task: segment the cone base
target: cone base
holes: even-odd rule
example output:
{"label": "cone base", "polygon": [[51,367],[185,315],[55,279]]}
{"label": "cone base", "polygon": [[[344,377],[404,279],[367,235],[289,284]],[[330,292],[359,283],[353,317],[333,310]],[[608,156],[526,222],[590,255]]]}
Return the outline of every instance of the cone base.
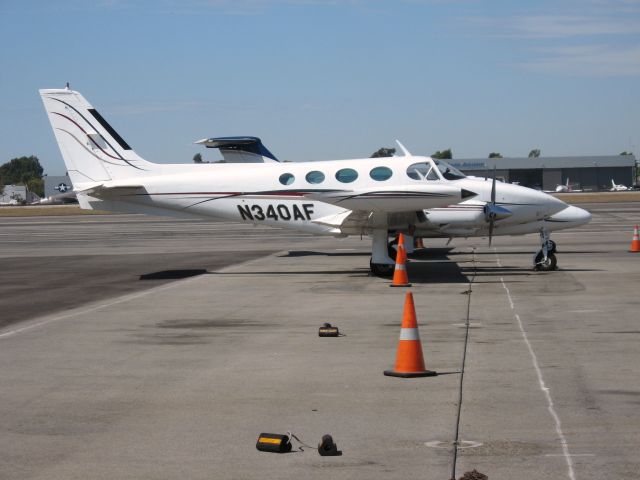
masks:
{"label": "cone base", "polygon": [[388,286],[393,287],[411,287],[412,285],[411,283],[407,283],[405,284],[391,284]]}
{"label": "cone base", "polygon": [[415,372],[398,372],[391,370],[387,370],[383,372],[385,376],[390,376],[404,378],[414,378],[421,377],[436,376],[438,375],[436,371],[427,370]]}

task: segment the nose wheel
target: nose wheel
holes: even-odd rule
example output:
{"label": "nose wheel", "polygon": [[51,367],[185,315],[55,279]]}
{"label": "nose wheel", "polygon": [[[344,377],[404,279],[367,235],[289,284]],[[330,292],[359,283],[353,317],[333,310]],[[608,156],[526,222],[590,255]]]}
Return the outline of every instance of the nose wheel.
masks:
{"label": "nose wheel", "polygon": [[548,253],[552,253],[555,254],[556,252],[556,244],[553,240],[549,239],[547,241],[547,249]]}
{"label": "nose wheel", "polygon": [[541,247],[534,256],[533,265],[534,263],[534,270],[539,271],[551,271],[557,269],[557,259],[555,254],[557,249],[557,246],[555,242],[549,238],[549,234],[543,224],[543,226],[540,231],[540,237]]}
{"label": "nose wheel", "polygon": [[557,269],[557,259],[554,253],[547,252],[546,258],[544,254],[541,250],[537,252],[534,261],[534,270],[539,271],[552,271]]}

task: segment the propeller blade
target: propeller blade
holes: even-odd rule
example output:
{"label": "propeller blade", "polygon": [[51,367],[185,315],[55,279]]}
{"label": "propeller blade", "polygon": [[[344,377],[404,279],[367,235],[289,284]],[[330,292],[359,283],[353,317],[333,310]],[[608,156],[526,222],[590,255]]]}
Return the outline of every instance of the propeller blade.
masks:
{"label": "propeller blade", "polygon": [[494,228],[494,220],[492,217],[489,223],[489,247],[491,247],[492,241],[493,232]]}
{"label": "propeller blade", "polygon": [[486,206],[486,216],[488,217],[489,225],[489,247],[491,246],[495,220],[495,215],[494,210],[496,206],[495,204],[496,196],[496,167],[494,163],[492,183],[491,196],[491,203]]}

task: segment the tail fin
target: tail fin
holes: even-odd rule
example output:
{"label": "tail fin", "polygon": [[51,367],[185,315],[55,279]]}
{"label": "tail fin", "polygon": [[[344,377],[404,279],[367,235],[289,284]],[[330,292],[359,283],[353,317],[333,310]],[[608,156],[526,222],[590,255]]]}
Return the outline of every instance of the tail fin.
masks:
{"label": "tail fin", "polygon": [[105,181],[150,174],[155,165],[139,157],[123,139],[91,105],[81,94],[68,88],[64,89],[44,89],[39,91],[70,177],[76,190],[89,188]]}

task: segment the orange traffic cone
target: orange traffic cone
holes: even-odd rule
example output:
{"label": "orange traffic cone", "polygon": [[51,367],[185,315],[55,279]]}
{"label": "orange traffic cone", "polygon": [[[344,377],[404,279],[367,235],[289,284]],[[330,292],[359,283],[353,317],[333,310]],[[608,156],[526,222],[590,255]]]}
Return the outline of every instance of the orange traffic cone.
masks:
{"label": "orange traffic cone", "polygon": [[393,278],[392,284],[389,285],[392,287],[410,287],[411,285],[409,282],[407,273],[406,268],[406,262],[407,258],[406,251],[404,245],[404,237],[401,233],[398,238],[398,244],[397,248],[396,261]]}
{"label": "orange traffic cone", "polygon": [[394,370],[385,370],[383,375],[407,378],[433,376],[438,374],[434,371],[426,370],[421,343],[419,336],[414,304],[412,292],[406,293],[403,317]]}
{"label": "orange traffic cone", "polygon": [[639,228],[637,224],[634,228],[632,240],[629,252],[640,252],[640,245]]}

